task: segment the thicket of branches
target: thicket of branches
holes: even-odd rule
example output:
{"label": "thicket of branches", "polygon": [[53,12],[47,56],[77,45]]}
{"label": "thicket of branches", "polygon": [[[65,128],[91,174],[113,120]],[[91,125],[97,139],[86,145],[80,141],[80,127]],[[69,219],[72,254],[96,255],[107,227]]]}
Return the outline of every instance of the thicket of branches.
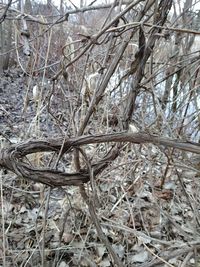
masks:
{"label": "thicket of branches", "polygon": [[[96,259],[90,260],[91,249],[86,247],[92,232],[90,225],[86,236],[79,231],[78,237],[86,243],[84,249],[70,254],[70,241],[66,241],[68,248],[62,248],[67,218],[74,216],[74,221],[79,220],[70,209],[77,205],[94,224],[98,237],[108,251],[108,258],[116,266],[172,266],[185,266],[192,258],[197,265],[200,242],[199,237],[199,201],[198,197],[199,157],[200,151],[199,138],[200,114],[199,63],[200,59],[199,40],[199,25],[200,15],[196,1],[188,0],[181,3],[172,0],[124,1],[116,1],[108,3],[84,5],[81,1],[81,8],[71,5],[66,7],[62,0],[58,9],[50,1],[46,4],[29,1],[15,3],[11,1],[0,4],[0,70],[3,78],[13,80],[17,87],[16,91],[2,83],[1,95],[4,100],[7,96],[9,101],[2,101],[0,110],[2,126],[0,130],[2,143],[0,152],[2,216],[2,261],[5,266],[12,265],[16,256],[18,260],[17,266],[43,266],[47,263],[57,267],[64,258],[66,266],[112,266],[103,264],[103,253],[98,264]],[[3,204],[10,201],[10,190],[25,190],[27,195],[35,191],[35,183],[39,183],[40,208],[44,212],[40,230],[38,216],[31,245],[25,245],[28,252],[25,256],[17,256],[11,244],[11,238],[8,233],[14,226],[8,226],[9,217]],[[67,195],[69,208],[63,207],[61,224],[57,240],[59,249],[55,251],[45,242],[48,231],[48,212],[53,194],[58,188]],[[190,212],[191,225],[182,213],[181,201]],[[144,261],[135,260],[134,256],[144,252],[148,254]],[[71,197],[69,186],[78,186]],[[17,111],[12,102],[19,102]],[[35,254],[39,256],[39,262],[35,263]],[[195,185],[191,189],[188,185],[191,181]],[[172,217],[180,215],[180,222]],[[119,251],[119,243],[123,250],[123,256]],[[134,242],[138,242],[138,247],[133,249]],[[112,230],[116,232],[116,238],[111,234]],[[84,201],[80,202],[79,193]],[[97,253],[93,247],[93,256]]]}

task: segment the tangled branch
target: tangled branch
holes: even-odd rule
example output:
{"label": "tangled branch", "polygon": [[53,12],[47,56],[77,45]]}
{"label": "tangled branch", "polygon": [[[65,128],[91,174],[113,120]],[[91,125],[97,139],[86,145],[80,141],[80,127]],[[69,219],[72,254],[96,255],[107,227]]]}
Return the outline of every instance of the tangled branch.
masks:
{"label": "tangled branch", "polygon": [[[0,167],[5,168],[23,177],[33,181],[42,183],[53,187],[69,185],[80,185],[89,181],[89,174],[87,169],[84,169],[79,172],[73,173],[67,173],[50,169],[38,169],[33,167],[29,164],[23,162],[23,158],[29,154],[40,152],[59,152],[62,146],[63,153],[67,153],[73,149],[83,145],[101,143],[116,142],[114,143],[128,142],[138,144],[151,143],[158,146],[170,147],[195,153],[200,154],[200,144],[192,142],[173,139],[147,134],[142,132],[136,133],[121,132],[121,133],[94,135],[84,136],[66,139],[63,146],[63,142],[62,138],[54,139],[49,139],[45,141],[40,140],[34,141],[30,141],[15,145],[11,145],[11,147],[3,149],[0,153]],[[95,175],[99,174],[102,170],[106,168],[110,162],[114,160],[118,156],[119,152],[117,148],[111,150],[109,154],[100,161],[92,165]]]}

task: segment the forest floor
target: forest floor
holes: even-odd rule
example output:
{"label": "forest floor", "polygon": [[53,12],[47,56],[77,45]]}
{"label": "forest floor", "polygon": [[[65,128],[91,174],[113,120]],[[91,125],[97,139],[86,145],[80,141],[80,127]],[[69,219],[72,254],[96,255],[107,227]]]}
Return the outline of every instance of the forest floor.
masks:
{"label": "forest floor", "polygon": [[[95,181],[96,194],[91,197],[95,202],[97,216],[103,231],[111,245],[115,253],[126,266],[148,267],[153,266],[179,266],[183,267],[200,266],[200,203],[199,194],[200,190],[199,173],[189,160],[191,155],[176,151],[170,165],[164,150],[150,144],[146,145],[139,145],[127,144],[121,154]],[[6,266],[56,266],[61,267],[86,266],[93,267],[98,266],[105,267],[114,266],[105,244],[100,241],[97,231],[91,220],[87,205],[83,200],[77,187],[52,188],[50,193],[46,186],[26,180],[6,170],[1,170],[1,227],[0,252],[0,266],[6,263]],[[0,137],[1,149],[8,146],[12,143],[18,143],[30,139],[54,137],[60,133],[49,116],[47,106],[43,110],[38,124],[36,113],[37,107],[31,96],[33,84],[27,84],[26,79],[19,70],[14,69],[3,75],[0,81]],[[35,165],[45,166],[48,155],[37,154],[34,158],[29,158]],[[103,144],[102,147],[85,147],[92,155],[93,149],[97,149],[99,158],[110,148]],[[59,166],[66,171],[74,169],[70,162],[65,161]],[[91,194],[90,185],[86,186],[88,194]],[[48,206],[47,203],[48,196],[50,197]],[[62,107],[58,107],[62,113]],[[159,186],[163,183],[163,187]]]}

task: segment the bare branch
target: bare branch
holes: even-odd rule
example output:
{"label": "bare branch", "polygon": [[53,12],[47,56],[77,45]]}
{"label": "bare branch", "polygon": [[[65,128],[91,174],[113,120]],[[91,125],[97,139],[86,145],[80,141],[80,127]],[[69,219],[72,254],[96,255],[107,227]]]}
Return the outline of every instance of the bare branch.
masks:
{"label": "bare branch", "polygon": [[[133,134],[131,133],[124,132],[120,133],[90,136],[84,136],[66,139],[64,144],[62,138],[58,139],[53,139],[45,141],[30,141],[17,145],[13,145],[9,148],[3,149],[0,155],[0,166],[10,170],[17,174],[29,179],[52,186],[76,185],[80,185],[89,181],[89,174],[87,170],[82,170],[76,173],[63,173],[59,171],[48,169],[36,169],[26,163],[22,162],[22,158],[27,155],[32,153],[41,152],[60,151],[61,147],[63,147],[63,153],[66,153],[73,148],[83,145],[98,143],[113,142],[128,142],[137,144],[152,143],[156,145],[175,148],[195,153],[200,154],[200,144],[192,142],[173,139],[151,135],[142,132]],[[94,173],[97,174],[105,168],[110,161],[117,157],[118,153],[115,151],[110,156],[97,164],[93,165]]]}

